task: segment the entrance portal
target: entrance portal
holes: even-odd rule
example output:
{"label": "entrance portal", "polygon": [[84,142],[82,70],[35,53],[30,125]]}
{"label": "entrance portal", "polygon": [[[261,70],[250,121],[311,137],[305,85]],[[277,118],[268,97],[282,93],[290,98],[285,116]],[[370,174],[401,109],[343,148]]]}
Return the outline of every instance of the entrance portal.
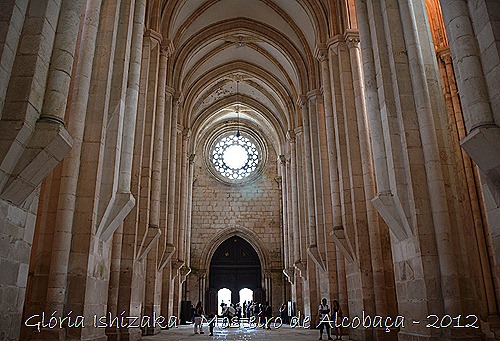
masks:
{"label": "entrance portal", "polygon": [[240,237],[235,236],[228,239],[220,245],[213,255],[210,265],[209,288],[207,294],[207,311],[218,312],[217,305],[220,304],[213,294],[224,288],[228,289],[231,293],[231,302],[236,303],[240,302],[240,290],[247,289],[241,292],[247,293],[246,300],[252,292],[255,300],[257,298],[255,294],[257,289],[259,298],[263,296],[261,282],[262,276],[261,264],[256,251],[249,243]]}

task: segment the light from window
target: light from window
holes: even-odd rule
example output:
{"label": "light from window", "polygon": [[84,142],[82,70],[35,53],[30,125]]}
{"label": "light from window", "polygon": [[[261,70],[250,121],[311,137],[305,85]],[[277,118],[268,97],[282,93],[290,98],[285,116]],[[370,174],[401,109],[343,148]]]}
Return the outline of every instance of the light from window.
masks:
{"label": "light from window", "polygon": [[259,152],[255,144],[247,136],[231,134],[220,139],[215,145],[212,150],[212,162],[215,170],[228,179],[233,180],[240,180],[245,178],[252,174],[257,168],[259,161]]}
{"label": "light from window", "polygon": [[223,161],[232,169],[239,169],[243,167],[247,163],[248,159],[248,153],[244,148],[239,145],[230,145],[224,152],[223,157]]}

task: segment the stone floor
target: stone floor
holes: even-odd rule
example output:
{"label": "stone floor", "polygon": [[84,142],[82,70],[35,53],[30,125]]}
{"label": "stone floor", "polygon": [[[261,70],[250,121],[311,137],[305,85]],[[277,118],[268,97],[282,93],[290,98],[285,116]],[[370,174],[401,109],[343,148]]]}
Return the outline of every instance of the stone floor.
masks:
{"label": "stone floor", "polygon": [[[218,340],[245,341],[256,340],[260,341],[289,340],[307,341],[318,340],[319,334],[319,330],[315,330],[299,328],[292,329],[287,325],[283,325],[280,329],[262,330],[264,329],[236,328],[227,329],[219,328],[215,328],[213,336],[209,336],[208,327],[202,327],[205,334],[201,335],[193,333],[193,327],[189,325],[185,325],[163,331],[159,334],[152,336],[143,337],[142,340],[153,341],[174,341],[189,340],[193,341],[200,340]],[[322,340],[327,340],[326,332]],[[348,336],[344,336],[342,340],[348,340]]]}

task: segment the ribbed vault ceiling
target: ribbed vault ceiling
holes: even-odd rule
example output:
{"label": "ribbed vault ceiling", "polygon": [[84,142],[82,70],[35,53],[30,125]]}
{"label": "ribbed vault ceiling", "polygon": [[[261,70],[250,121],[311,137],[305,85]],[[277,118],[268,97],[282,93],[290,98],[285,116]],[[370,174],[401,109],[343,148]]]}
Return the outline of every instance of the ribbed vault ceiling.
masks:
{"label": "ribbed vault ceiling", "polygon": [[165,0],[161,8],[161,34],[174,48],[169,60],[170,78],[166,81],[170,87],[184,95],[182,125],[191,128],[194,136],[198,140],[214,127],[236,120],[235,107],[238,103],[243,109],[240,116],[241,123],[256,126],[272,139],[277,151],[281,150],[287,132],[300,125],[296,101],[299,95],[318,88],[317,65],[314,55],[316,46],[326,41],[328,32],[327,9],[324,1],[316,0]]}

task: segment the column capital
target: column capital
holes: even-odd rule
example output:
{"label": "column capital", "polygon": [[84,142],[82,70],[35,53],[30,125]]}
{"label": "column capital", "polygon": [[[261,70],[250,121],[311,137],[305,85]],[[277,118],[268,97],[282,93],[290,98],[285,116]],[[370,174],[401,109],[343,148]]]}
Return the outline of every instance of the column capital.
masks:
{"label": "column capital", "polygon": [[160,46],[161,50],[160,51],[161,55],[165,55],[168,57],[169,57],[173,54],[175,49],[172,41],[170,38],[166,38],[161,41],[161,45]]}
{"label": "column capital", "polygon": [[322,43],[315,46],[314,54],[315,58],[319,60],[320,62],[327,61],[328,59],[328,49],[326,44]]}
{"label": "column capital", "polygon": [[155,46],[161,42],[162,42],[162,37],[161,33],[151,29],[146,29],[146,31],[144,33],[144,38],[146,38],[150,40],[150,42],[154,44],[154,46]]}
{"label": "column capital", "polygon": [[360,37],[359,39],[359,34],[358,30],[355,30],[349,29],[345,31],[344,36],[345,41],[347,45],[350,49],[353,48],[359,47]]}
{"label": "column capital", "polygon": [[184,132],[184,126],[182,124],[178,123],[177,122],[176,130],[177,134],[183,134]]}
{"label": "column capital", "polygon": [[175,97],[175,92],[174,88],[173,88],[170,86],[166,85],[165,88],[165,90],[166,94],[172,97]]}
{"label": "column capital", "polygon": [[286,159],[285,155],[279,155],[278,159],[280,163],[282,166],[286,165]]}
{"label": "column capital", "polygon": [[335,51],[336,48],[339,43],[344,42],[344,38],[342,35],[338,34],[329,39],[326,44],[329,49],[333,49]]}
{"label": "column capital", "polygon": [[185,261],[178,259],[174,261],[172,261],[172,268],[174,271],[178,271],[185,265]]}
{"label": "column capital", "polygon": [[196,154],[192,153],[188,155],[188,160],[190,164],[193,164],[195,162]]}
{"label": "column capital", "polygon": [[296,135],[294,131],[292,130],[288,130],[290,131],[287,131],[286,135],[286,139],[291,143],[295,143],[295,137]]}
{"label": "column capital", "polygon": [[442,60],[445,64],[451,63],[452,61],[451,53],[449,47],[445,47],[447,48],[439,49],[436,53],[438,58]]}
{"label": "column capital", "polygon": [[174,100],[174,104],[177,106],[181,106],[183,102],[184,99],[183,94],[181,91],[175,91],[174,94],[173,98]]}
{"label": "column capital", "polygon": [[183,138],[185,139],[189,139],[191,137],[192,131],[190,127],[185,127],[187,128],[184,128],[182,132],[183,134]]}
{"label": "column capital", "polygon": [[309,98],[305,95],[299,95],[297,99],[297,105],[301,108],[307,107],[307,100]]}
{"label": "column capital", "polygon": [[292,285],[294,282],[294,270],[296,270],[292,267],[287,267],[289,268],[283,269],[283,272],[287,278],[287,279]]}
{"label": "column capital", "polygon": [[307,99],[310,100],[314,100],[316,97],[321,96],[322,96],[322,93],[321,89],[316,89],[309,91],[307,94]]}

